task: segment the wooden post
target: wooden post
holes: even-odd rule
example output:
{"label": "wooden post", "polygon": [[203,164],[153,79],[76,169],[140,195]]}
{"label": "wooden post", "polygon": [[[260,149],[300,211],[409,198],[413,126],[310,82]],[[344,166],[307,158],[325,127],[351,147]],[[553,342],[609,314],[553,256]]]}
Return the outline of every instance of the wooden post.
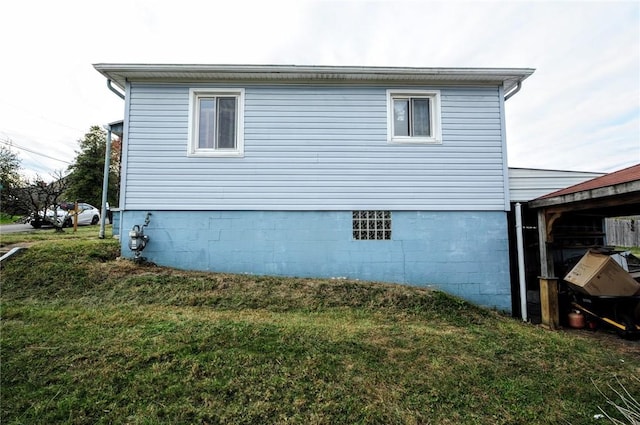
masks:
{"label": "wooden post", "polygon": [[539,278],[542,325],[550,329],[557,329],[559,325],[558,290],[558,280],[555,276],[552,251],[549,248],[549,240],[551,237],[551,227],[557,216],[556,216],[548,223],[547,214],[543,208],[538,211],[538,227],[541,273]]}
{"label": "wooden post", "polygon": [[78,228],[78,214],[79,210],[78,207],[79,203],[77,199],[75,202],[74,209],[74,218],[73,222],[74,228],[73,232],[77,232]]}
{"label": "wooden post", "polygon": [[541,315],[542,325],[547,328],[553,330],[559,328],[559,316],[558,293],[558,278],[549,278],[539,277],[540,289]]}

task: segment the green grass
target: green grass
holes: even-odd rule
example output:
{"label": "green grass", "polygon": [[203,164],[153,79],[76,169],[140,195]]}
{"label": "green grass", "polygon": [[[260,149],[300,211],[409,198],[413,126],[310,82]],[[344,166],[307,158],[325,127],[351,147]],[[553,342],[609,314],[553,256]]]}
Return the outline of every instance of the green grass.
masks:
{"label": "green grass", "polygon": [[3,212],[0,212],[0,224],[10,224],[15,223],[18,219],[22,218],[19,216],[14,216],[7,214]]}
{"label": "green grass", "polygon": [[639,382],[630,378],[640,375],[639,345],[577,332],[551,332],[472,305],[439,292],[397,285],[339,280],[297,279],[189,272],[116,260],[120,248],[113,239],[98,240],[95,227],[75,233],[12,236],[3,234],[1,244],[16,243],[20,237],[35,242],[30,249],[11,259],[1,271],[0,422],[4,424],[112,424],[222,423],[237,424],[285,423],[302,424],[589,424],[600,407],[610,409],[595,385],[604,390],[617,377],[633,395],[640,393]]}
{"label": "green grass", "polygon": [[624,251],[630,251],[634,256],[639,257],[640,257],[640,247],[615,247],[618,249]]}
{"label": "green grass", "polygon": [[[99,226],[79,226],[75,233],[73,228],[63,228],[61,232],[57,232],[54,227],[43,228],[37,231],[33,230],[26,232],[0,234],[0,247],[22,243],[30,243],[42,241],[54,241],[57,243],[64,243],[70,240],[86,240],[89,238],[97,237],[99,232]],[[111,225],[106,225],[105,230],[105,235],[110,239],[112,234],[111,229]]]}

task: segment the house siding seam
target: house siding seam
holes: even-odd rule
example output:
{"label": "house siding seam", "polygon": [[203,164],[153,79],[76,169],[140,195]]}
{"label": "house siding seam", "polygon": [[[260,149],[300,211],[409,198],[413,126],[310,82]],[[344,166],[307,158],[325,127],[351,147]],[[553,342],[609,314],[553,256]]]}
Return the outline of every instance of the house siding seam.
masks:
{"label": "house siding seam", "polygon": [[409,86],[417,89],[439,89],[442,96],[442,145],[394,145],[386,142],[386,88],[406,90],[407,86],[304,86],[245,84],[245,158],[187,158],[188,106],[189,87],[238,87],[237,81],[226,84],[165,84],[131,83],[128,88],[126,155],[126,169],[121,206],[136,210],[241,210],[324,211],[366,209],[425,211],[504,211],[507,201],[503,165],[505,161],[501,91],[498,87],[469,87]]}
{"label": "house siding seam", "polygon": [[[142,224],[148,212],[152,212],[151,221],[144,233],[150,238],[143,255],[150,261],[163,266],[204,271],[284,276],[328,278],[346,278],[434,287],[481,305],[509,311],[511,305],[506,212],[499,211],[478,212],[458,211],[392,211],[392,240],[354,240],[352,236],[352,211],[153,211],[123,211],[120,219],[125,230]],[[131,258],[132,254],[123,240],[122,256]]]}

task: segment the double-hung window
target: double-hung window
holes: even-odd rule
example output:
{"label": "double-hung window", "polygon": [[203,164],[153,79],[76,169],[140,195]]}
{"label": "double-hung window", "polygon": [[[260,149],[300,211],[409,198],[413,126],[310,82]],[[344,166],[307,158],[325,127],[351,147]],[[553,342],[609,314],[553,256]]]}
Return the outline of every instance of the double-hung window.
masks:
{"label": "double-hung window", "polygon": [[244,104],[244,89],[201,89],[190,89],[189,124],[189,141],[188,156],[242,156],[244,152],[243,134],[244,130],[243,120]]}
{"label": "double-hung window", "polygon": [[442,143],[440,112],[440,90],[387,90],[388,138],[388,142],[393,143]]}

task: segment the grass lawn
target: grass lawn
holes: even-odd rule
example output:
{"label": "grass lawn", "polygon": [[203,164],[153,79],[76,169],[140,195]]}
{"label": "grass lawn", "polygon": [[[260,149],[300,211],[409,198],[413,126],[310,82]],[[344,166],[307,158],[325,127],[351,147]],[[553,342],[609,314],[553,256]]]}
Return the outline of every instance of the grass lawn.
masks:
{"label": "grass lawn", "polygon": [[1,270],[0,411],[2,424],[260,424],[264,423],[329,424],[585,424],[609,422],[594,419],[599,407],[613,413],[604,396],[619,398],[612,390],[622,384],[631,394],[640,395],[640,347],[637,343],[575,331],[550,332],[437,292],[404,286],[343,280],[300,279],[189,272],[116,260],[119,251],[117,240],[98,240],[96,226],[76,232],[2,235],[1,245],[32,241],[31,248],[10,260]]}
{"label": "grass lawn", "polygon": [[630,251],[634,256],[639,257],[640,257],[640,247],[617,247],[617,249],[624,251]]}
{"label": "grass lawn", "polygon": [[13,223],[17,220],[21,218],[20,216],[14,216],[6,214],[7,213],[0,212],[0,224],[11,224]]}

